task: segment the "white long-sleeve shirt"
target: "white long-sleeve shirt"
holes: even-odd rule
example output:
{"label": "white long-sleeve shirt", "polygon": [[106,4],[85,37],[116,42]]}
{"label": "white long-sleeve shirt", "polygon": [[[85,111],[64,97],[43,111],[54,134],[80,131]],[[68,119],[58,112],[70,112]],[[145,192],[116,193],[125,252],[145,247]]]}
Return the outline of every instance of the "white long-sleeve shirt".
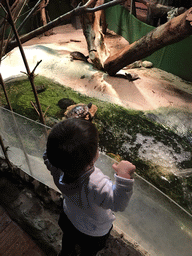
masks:
{"label": "white long-sleeve shirt", "polygon": [[132,194],[133,188],[134,179],[127,179],[120,177],[115,174],[115,183],[112,182],[109,177],[103,174],[99,168],[95,167],[88,171],[72,183],[64,183],[63,180],[64,176],[64,172],[57,168],[51,165],[45,153],[43,157],[45,164],[52,175],[55,183],[58,188],[63,194],[64,198],[63,203],[63,208],[65,213],[74,226],[81,232],[88,235],[93,236],[102,236],[108,233],[112,226],[112,224],[115,219],[113,212],[124,211],[127,206]]}

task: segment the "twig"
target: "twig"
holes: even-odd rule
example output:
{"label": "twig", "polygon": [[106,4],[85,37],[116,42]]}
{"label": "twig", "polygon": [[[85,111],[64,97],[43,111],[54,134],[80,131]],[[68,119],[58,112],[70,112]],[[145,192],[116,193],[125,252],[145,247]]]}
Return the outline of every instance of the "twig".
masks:
{"label": "twig", "polygon": [[[39,0],[29,13],[22,22],[17,29],[18,32],[18,34],[24,25],[35,11],[42,0]],[[15,39],[15,37],[14,35],[11,39],[11,41]]]}
{"label": "twig", "polygon": [[0,6],[1,6],[3,10],[6,15],[7,16],[3,17],[4,19],[2,23],[4,25],[2,25],[3,27],[1,36],[2,40],[1,41],[0,56],[0,62],[1,60],[3,55],[5,55],[6,51],[5,53],[8,44],[9,42],[9,35],[5,41],[4,38],[4,37],[7,24],[8,20],[7,21],[8,14],[6,10],[2,4],[0,4]]}
{"label": "twig", "polygon": [[0,5],[5,13],[7,14],[7,12],[3,5],[0,3]]}
{"label": "twig", "polygon": [[111,1],[107,3],[105,3],[99,6],[91,8],[87,8],[83,11],[86,12],[94,12],[99,11],[105,9],[109,7],[116,6],[114,5],[120,4],[126,1],[124,0],[114,0],[112,1]]}
{"label": "twig", "polygon": [[[12,13],[12,19],[14,23],[15,24],[18,19],[19,16],[23,9],[26,4],[27,0],[15,0],[10,8],[10,12]],[[13,29],[11,29],[8,36],[7,37],[5,42],[4,51],[6,54],[6,51],[8,43],[12,40]],[[8,16],[6,21],[10,22],[9,21],[9,15],[6,9],[6,12]],[[4,0],[5,4],[6,6],[6,1]]]}
{"label": "twig", "polygon": [[26,69],[28,77],[32,87],[34,95],[38,108],[38,110],[40,114],[40,120],[45,126],[45,121],[43,115],[41,107],[37,93],[36,86],[35,88],[34,81],[34,74],[30,72],[30,70],[25,54],[22,46],[21,43],[19,36],[16,29],[15,24],[14,24],[12,15],[8,1],[9,0],[5,0],[6,5],[8,14],[9,16],[9,22],[12,27],[13,31],[15,35],[18,46],[20,50],[21,55]]}
{"label": "twig", "polygon": [[43,61],[41,59],[40,62],[39,60],[31,73],[30,71],[30,74],[27,73],[23,71],[20,71],[20,73],[22,73],[29,77],[35,78],[34,77],[34,73],[39,64]]}
{"label": "twig", "polygon": [[5,31],[6,23],[3,24],[2,36],[0,37],[2,37],[0,49],[0,62],[1,64],[1,60],[3,55],[3,51],[4,39]]}
{"label": "twig", "polygon": [[6,100],[10,110],[13,111],[12,106],[11,108],[11,103],[10,103],[6,89],[5,84],[1,75],[1,72],[0,74],[0,83],[2,86]]}
{"label": "twig", "polygon": [[40,62],[39,60],[31,73],[32,74],[34,75],[34,73],[36,69],[42,61],[41,59]]}
{"label": "twig", "polygon": [[48,106],[45,111],[44,114],[44,118],[46,114],[46,113],[50,107],[51,106]]}
{"label": "twig", "polygon": [[30,101],[31,105],[32,105],[39,116],[40,118],[40,114],[35,105],[33,102],[34,101]]}
{"label": "twig", "polygon": [[[36,107],[34,103],[32,102],[34,101],[30,101],[31,105],[32,105],[39,116],[40,116],[39,112]],[[51,106],[48,106],[45,111],[43,115],[45,119],[45,116],[47,112],[50,107]]]}

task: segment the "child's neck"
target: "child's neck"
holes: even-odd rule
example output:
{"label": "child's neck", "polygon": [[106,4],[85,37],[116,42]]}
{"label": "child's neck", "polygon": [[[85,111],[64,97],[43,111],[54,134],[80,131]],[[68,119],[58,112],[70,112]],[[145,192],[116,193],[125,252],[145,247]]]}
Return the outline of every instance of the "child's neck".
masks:
{"label": "child's neck", "polygon": [[66,175],[64,175],[63,180],[63,182],[69,184],[69,183],[73,183],[74,181],[78,179],[78,178],[71,177]]}
{"label": "child's neck", "polygon": [[75,177],[69,176],[71,175],[64,174],[63,181],[63,182],[68,184],[71,183],[75,182],[75,181],[85,173],[92,169],[94,166],[92,163],[91,165],[89,165],[86,169],[81,172]]}

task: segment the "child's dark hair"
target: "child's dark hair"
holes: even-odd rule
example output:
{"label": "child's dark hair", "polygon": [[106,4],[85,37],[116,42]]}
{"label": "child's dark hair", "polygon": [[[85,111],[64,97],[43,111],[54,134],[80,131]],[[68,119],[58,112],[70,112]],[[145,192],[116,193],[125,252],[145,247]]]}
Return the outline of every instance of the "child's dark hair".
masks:
{"label": "child's dark hair", "polygon": [[73,176],[73,173],[76,174],[84,170],[88,165],[92,163],[93,160],[96,155],[98,147],[98,133],[96,128],[94,124],[89,121],[82,119],[71,118],[61,122],[55,125],[52,129],[48,137],[47,144],[47,156],[51,164],[56,167]]}

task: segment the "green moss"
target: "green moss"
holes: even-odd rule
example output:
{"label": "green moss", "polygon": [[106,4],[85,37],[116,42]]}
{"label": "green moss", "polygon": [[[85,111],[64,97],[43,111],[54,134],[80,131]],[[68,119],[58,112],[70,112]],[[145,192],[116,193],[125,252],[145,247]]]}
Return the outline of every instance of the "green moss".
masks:
{"label": "green moss", "polygon": [[[135,145],[138,132],[144,136],[149,136],[154,138],[154,143],[157,141],[169,146],[173,148],[177,154],[181,151],[180,145],[186,150],[190,150],[190,143],[184,138],[182,138],[169,129],[167,129],[161,125],[153,122],[147,118],[143,112],[134,110],[128,110],[120,106],[102,101],[82,95],[51,80],[41,76],[37,76],[35,79],[36,86],[43,86],[47,89],[39,94],[39,98],[43,112],[49,107],[46,115],[56,118],[63,118],[63,112],[56,103],[62,98],[70,98],[76,103],[83,103],[88,104],[90,101],[98,106],[98,110],[96,115],[95,122],[101,135],[100,140],[102,149],[104,149],[108,143],[109,150],[115,154],[120,151],[125,141],[133,145],[132,149],[134,157],[141,145],[139,144]],[[7,84],[7,89],[10,101],[15,112],[28,117],[34,120],[38,120],[38,116],[35,110],[31,105],[31,101],[35,102],[34,96],[29,82],[27,79],[13,82]],[[2,104],[6,104],[2,91],[0,91],[2,100]]]}
{"label": "green moss", "polygon": [[[180,204],[186,206],[187,204],[184,198],[184,194],[181,180],[176,177],[172,174],[165,174],[167,172],[161,167],[139,158],[138,152],[142,145],[136,141],[138,133],[151,138],[153,138],[153,143],[160,142],[172,148],[175,153],[181,153],[181,148],[185,151],[191,151],[191,146],[189,142],[185,137],[181,137],[171,130],[166,128],[163,126],[148,119],[143,111],[139,111],[126,109],[120,106],[82,95],[49,79],[39,76],[38,75],[35,79],[36,86],[42,86],[47,89],[39,94],[39,99],[44,113],[49,106],[46,116],[61,119],[65,110],[61,110],[57,104],[60,99],[65,98],[70,98],[76,103],[83,103],[87,104],[90,102],[97,105],[98,109],[94,121],[99,131],[100,137],[100,147],[103,151],[114,154],[134,163],[137,167],[137,172]],[[31,101],[35,102],[34,96],[30,84],[27,79],[21,81],[17,81],[7,84],[7,89],[12,106],[15,112],[28,117],[34,120],[38,120],[38,115],[32,106]],[[192,160],[181,163],[180,168],[192,168]],[[0,91],[0,95],[2,99],[2,104],[6,104],[2,91]],[[187,180],[188,188],[192,188],[191,179]],[[166,180],[162,180],[162,176],[166,176]]]}
{"label": "green moss", "polygon": [[[47,89],[39,94],[39,98],[43,112],[49,107],[46,115],[56,118],[61,118],[64,111],[60,109],[57,103],[62,98],[70,98],[76,103],[83,103],[88,104],[90,101],[98,106],[98,109],[95,120],[98,130],[102,133],[101,142],[107,141],[111,148],[115,151],[119,151],[125,141],[127,141],[134,146],[134,151],[138,151],[140,144],[134,145],[138,132],[144,136],[149,136],[154,138],[154,142],[158,141],[173,148],[177,154],[181,151],[180,144],[186,151],[190,149],[190,143],[184,138],[182,138],[169,129],[167,129],[161,125],[153,122],[147,118],[143,112],[134,110],[129,110],[117,105],[109,103],[82,95],[51,80],[44,77],[38,76],[35,79],[36,86],[43,86]],[[32,119],[37,120],[38,116],[31,104],[31,101],[35,102],[34,96],[29,82],[27,79],[13,82],[7,84],[7,90],[13,109],[18,113]],[[6,104],[2,91],[0,91],[2,100],[2,104]]]}
{"label": "green moss", "polygon": [[[84,97],[82,97],[78,94],[69,89],[67,89],[59,84],[52,81],[52,80],[39,76],[38,75],[35,79],[36,86],[45,86],[46,90],[38,94],[39,98],[42,108],[43,112],[49,107],[46,115],[58,118],[63,117],[63,113],[57,104],[60,99],[65,97],[66,98],[73,98],[76,103],[84,100]],[[38,115],[32,106],[31,101],[35,102],[35,98],[30,84],[28,80],[23,80],[19,81],[12,82],[7,84],[7,90],[12,107],[17,113],[21,114],[30,118],[34,120],[38,120]],[[3,94],[1,90],[2,105],[7,105]]]}

